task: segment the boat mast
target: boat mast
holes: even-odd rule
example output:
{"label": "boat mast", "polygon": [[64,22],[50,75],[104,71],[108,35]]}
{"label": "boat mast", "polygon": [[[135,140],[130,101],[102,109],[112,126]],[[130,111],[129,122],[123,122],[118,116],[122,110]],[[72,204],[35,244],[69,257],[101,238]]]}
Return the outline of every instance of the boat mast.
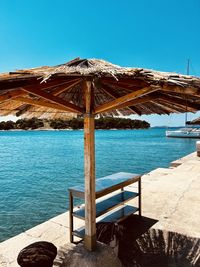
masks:
{"label": "boat mast", "polygon": [[189,75],[190,62],[190,59],[188,59],[187,62],[187,75]]}

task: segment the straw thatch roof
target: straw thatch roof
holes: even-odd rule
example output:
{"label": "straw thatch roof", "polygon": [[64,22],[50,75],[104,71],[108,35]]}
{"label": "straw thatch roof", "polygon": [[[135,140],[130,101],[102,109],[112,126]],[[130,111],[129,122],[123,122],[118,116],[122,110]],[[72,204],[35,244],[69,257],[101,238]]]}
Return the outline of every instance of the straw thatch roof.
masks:
{"label": "straw thatch roof", "polygon": [[118,66],[102,60],[92,59],[80,59],[78,58],[67,63],[53,67],[41,67],[32,69],[20,70],[13,72],[0,74],[0,115],[16,114],[31,117],[35,117],[63,118],[77,114],[83,114],[85,110],[83,81],[88,80],[92,82],[93,100],[93,110],[94,114],[110,115],[151,114],[155,113],[160,114],[166,114],[183,112],[187,111],[194,112],[200,109],[200,78],[172,73],[161,72],[140,68],[126,68]]}
{"label": "straw thatch roof", "polygon": [[187,124],[192,125],[200,125],[200,117],[198,118],[197,118],[191,121],[187,122]]}

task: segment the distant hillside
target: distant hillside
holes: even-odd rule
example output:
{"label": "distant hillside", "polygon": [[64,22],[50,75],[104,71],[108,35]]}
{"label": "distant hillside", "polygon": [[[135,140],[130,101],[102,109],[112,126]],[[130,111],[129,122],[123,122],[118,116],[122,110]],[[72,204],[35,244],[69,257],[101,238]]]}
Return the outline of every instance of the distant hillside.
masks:
{"label": "distant hillside", "polygon": [[[11,121],[4,121],[0,122],[0,130],[16,130],[20,129],[24,130],[45,129],[83,129],[84,125],[84,123],[83,118],[76,118],[69,120],[56,119],[54,120],[43,120],[35,118],[31,118],[33,119],[20,119],[15,122]],[[148,122],[140,120],[136,120],[121,118],[105,117],[107,118],[100,118],[95,120],[95,128],[98,129],[146,129],[150,127],[150,125]]]}

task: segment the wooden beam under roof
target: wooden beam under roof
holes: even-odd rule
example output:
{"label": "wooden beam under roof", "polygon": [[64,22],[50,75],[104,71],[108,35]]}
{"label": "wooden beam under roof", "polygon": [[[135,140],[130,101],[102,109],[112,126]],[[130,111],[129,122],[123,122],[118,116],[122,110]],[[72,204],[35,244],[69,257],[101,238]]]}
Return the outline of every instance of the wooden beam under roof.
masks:
{"label": "wooden beam under roof", "polygon": [[54,103],[64,107],[65,108],[67,108],[70,112],[79,113],[83,113],[83,109],[75,105],[60,98],[51,94],[46,92],[39,89],[33,88],[29,88],[25,87],[25,88],[22,87],[21,89],[36,96],[43,98],[50,101],[50,102],[54,102]]}
{"label": "wooden beam under roof", "polygon": [[[56,96],[66,91],[68,91],[74,86],[78,84],[81,80],[82,79],[73,79],[73,80],[66,82],[55,87],[55,85],[53,86],[48,87],[50,86],[48,86],[43,89],[51,89],[55,88],[55,90],[51,93]],[[28,105],[23,109],[16,113],[17,116],[20,116],[26,112],[31,108],[31,105],[30,104]],[[21,92],[25,93],[24,91]],[[33,88],[35,88],[34,86]]]}
{"label": "wooden beam under roof", "polygon": [[150,101],[155,100],[158,98],[157,94],[151,93],[153,94],[149,93],[151,94],[144,96],[140,98],[137,98],[122,104],[117,107],[121,109],[122,108],[129,107],[129,106],[131,107],[136,105],[141,104],[148,102],[152,102]]}
{"label": "wooden beam under roof", "polygon": [[179,104],[177,105],[185,106],[185,108],[188,107],[193,109],[200,110],[200,104],[191,102],[188,100],[186,99],[188,98],[183,99],[176,97],[167,95],[160,93],[159,95],[159,99],[161,99],[170,103]]}
{"label": "wooden beam under roof", "polygon": [[71,112],[71,109],[69,109],[66,107],[62,106],[58,104],[53,103],[44,101],[42,100],[35,99],[31,99],[26,97],[20,97],[20,96],[12,100],[21,102],[36,106],[52,108],[53,109],[62,110],[67,112]]}
{"label": "wooden beam under roof", "polygon": [[154,105],[156,107],[162,112],[168,115],[172,112],[172,109],[158,102],[152,101],[152,102]]}
{"label": "wooden beam under roof", "polygon": [[141,116],[142,114],[139,108],[134,106],[129,106],[131,107],[128,106],[126,107],[132,111],[134,111],[137,115]]}
{"label": "wooden beam under roof", "polygon": [[149,106],[143,105],[141,104],[139,108],[140,108],[142,114],[146,114],[147,115],[152,114],[152,103],[151,105],[151,109]]}
{"label": "wooden beam under roof", "polygon": [[20,90],[16,90],[14,91],[10,91],[1,95],[0,96],[0,102],[1,102],[5,101],[10,100],[18,96],[26,94],[24,91]]}
{"label": "wooden beam under roof", "polygon": [[[193,108],[188,107],[186,112],[186,108],[184,106],[174,103],[167,102],[165,101],[164,105],[168,106],[175,110],[175,108],[178,112],[179,110],[179,113],[192,112],[196,112],[197,110]],[[160,99],[161,104],[162,103],[162,99]]]}
{"label": "wooden beam under roof", "polygon": [[[119,95],[114,91],[113,90],[113,89],[109,87],[104,85],[105,86],[101,87],[102,90],[110,96],[115,99],[119,98]],[[141,115],[141,112],[138,111],[137,108],[130,107],[126,106],[128,109],[139,115]]]}
{"label": "wooden beam under roof", "polygon": [[[1,95],[0,96],[0,102],[10,100],[15,97],[27,94],[28,93],[23,90],[19,89],[15,89],[17,90],[9,90],[8,92]],[[68,81],[56,86],[57,87],[59,86],[59,88],[58,88],[54,91],[54,95],[58,95],[64,91],[69,89],[75,85],[79,82],[80,82],[80,79],[74,79],[76,80]],[[55,84],[43,83],[43,84],[38,84],[37,89],[51,89],[55,87],[55,85]],[[28,86],[23,88],[31,89],[35,89],[36,87],[36,86]]]}
{"label": "wooden beam under roof", "polygon": [[[157,103],[159,103],[165,106],[170,108],[172,112],[178,113],[182,113],[186,111],[185,110],[184,107],[173,103],[167,102],[165,100],[164,104],[163,104],[163,100],[161,99],[156,100],[159,102]],[[194,112],[194,109],[190,109],[189,107],[188,111],[190,112]]]}
{"label": "wooden beam under roof", "polygon": [[81,79],[76,79],[74,80],[62,85],[56,86],[57,87],[56,89],[52,91],[52,95],[57,96],[62,93],[69,90],[75,86],[76,85],[80,83]]}
{"label": "wooden beam under roof", "polygon": [[136,89],[141,89],[145,87],[149,86],[151,85],[146,82],[139,80],[135,80],[137,79],[132,80],[128,79],[123,81],[123,80],[120,79],[119,81],[113,80],[111,80],[107,81],[103,79],[103,84],[107,85],[108,86],[112,86],[116,88],[116,87],[120,89],[128,91],[127,92],[127,93],[131,92]]}
{"label": "wooden beam under roof", "polygon": [[118,109],[118,106],[126,103],[134,99],[145,95],[158,90],[158,88],[152,87],[145,87],[145,88],[137,90],[129,94],[127,94],[114,100],[107,103],[99,106],[96,109],[95,107],[94,113],[97,114],[109,111],[116,109]]}
{"label": "wooden beam under roof", "polygon": [[200,89],[195,87],[187,86],[189,87],[183,87],[172,85],[163,85],[162,87],[162,91],[168,92],[172,92],[182,94],[189,95],[200,98]]}
{"label": "wooden beam under roof", "polygon": [[54,86],[68,82],[72,80],[77,79],[77,77],[73,77],[67,78],[66,76],[57,78],[58,79],[51,79],[46,82],[40,82],[42,81],[41,74],[40,76],[22,77],[22,78],[17,77],[12,79],[12,78],[9,79],[9,83],[5,78],[4,80],[0,80],[0,90],[6,90],[18,89],[18,88],[30,86],[35,88],[37,87],[41,89],[48,86]]}
{"label": "wooden beam under roof", "polygon": [[[174,108],[174,104],[178,104],[179,108],[179,112],[182,111],[183,113],[183,103],[175,100],[178,100],[173,97],[172,98],[169,96],[163,94],[159,92],[155,92],[140,98],[135,99],[128,102],[119,106],[119,108],[125,108],[123,107],[141,104],[148,102],[152,102],[156,103],[155,101],[156,99],[160,99],[165,101],[169,104],[167,104],[168,108],[170,103],[171,105],[171,109],[176,111],[176,112],[178,111],[178,107]],[[197,105],[199,105],[200,106],[199,104],[189,102],[192,104],[191,107],[189,103],[188,108],[189,106],[190,110],[188,110],[193,112],[196,107],[197,109]],[[166,101],[165,97],[169,99],[170,97],[172,101]],[[180,107],[181,105],[182,107],[182,108]]]}
{"label": "wooden beam under roof", "polygon": [[118,79],[117,77],[117,79],[113,77],[102,77],[101,79],[102,81],[107,83],[107,84],[111,83],[115,85],[120,84],[127,85],[128,87],[132,86],[136,86],[136,84],[137,82],[139,86],[144,86],[142,87],[146,86],[145,87],[149,86],[147,81],[139,79],[140,78],[134,77],[132,79],[130,75],[130,78],[127,78],[127,75],[125,78],[121,77]]}
{"label": "wooden beam under roof", "polygon": [[14,78],[15,77],[11,78],[9,76],[9,82],[7,81],[8,79],[4,79],[0,80],[0,90],[2,90],[17,89],[19,87],[29,85],[36,85],[40,83],[38,79],[40,77],[34,77],[30,76],[32,77]]}

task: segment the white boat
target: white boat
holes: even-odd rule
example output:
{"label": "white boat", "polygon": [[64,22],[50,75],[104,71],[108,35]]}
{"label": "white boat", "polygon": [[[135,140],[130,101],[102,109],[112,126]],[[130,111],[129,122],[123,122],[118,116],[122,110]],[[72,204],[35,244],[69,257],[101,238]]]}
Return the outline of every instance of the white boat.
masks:
{"label": "white boat", "polygon": [[167,137],[182,138],[199,138],[200,140],[200,129],[196,128],[180,128],[182,129],[174,130],[168,130],[166,131],[166,135]]}
{"label": "white boat", "polygon": [[[200,128],[190,128],[184,127],[186,128],[181,128],[177,130],[168,130],[166,131],[166,135],[167,137],[182,138],[199,138],[200,140]],[[186,105],[185,120],[185,124],[187,127],[187,102],[186,100]],[[189,66],[190,62],[188,58],[187,69],[187,75],[189,75]]]}

